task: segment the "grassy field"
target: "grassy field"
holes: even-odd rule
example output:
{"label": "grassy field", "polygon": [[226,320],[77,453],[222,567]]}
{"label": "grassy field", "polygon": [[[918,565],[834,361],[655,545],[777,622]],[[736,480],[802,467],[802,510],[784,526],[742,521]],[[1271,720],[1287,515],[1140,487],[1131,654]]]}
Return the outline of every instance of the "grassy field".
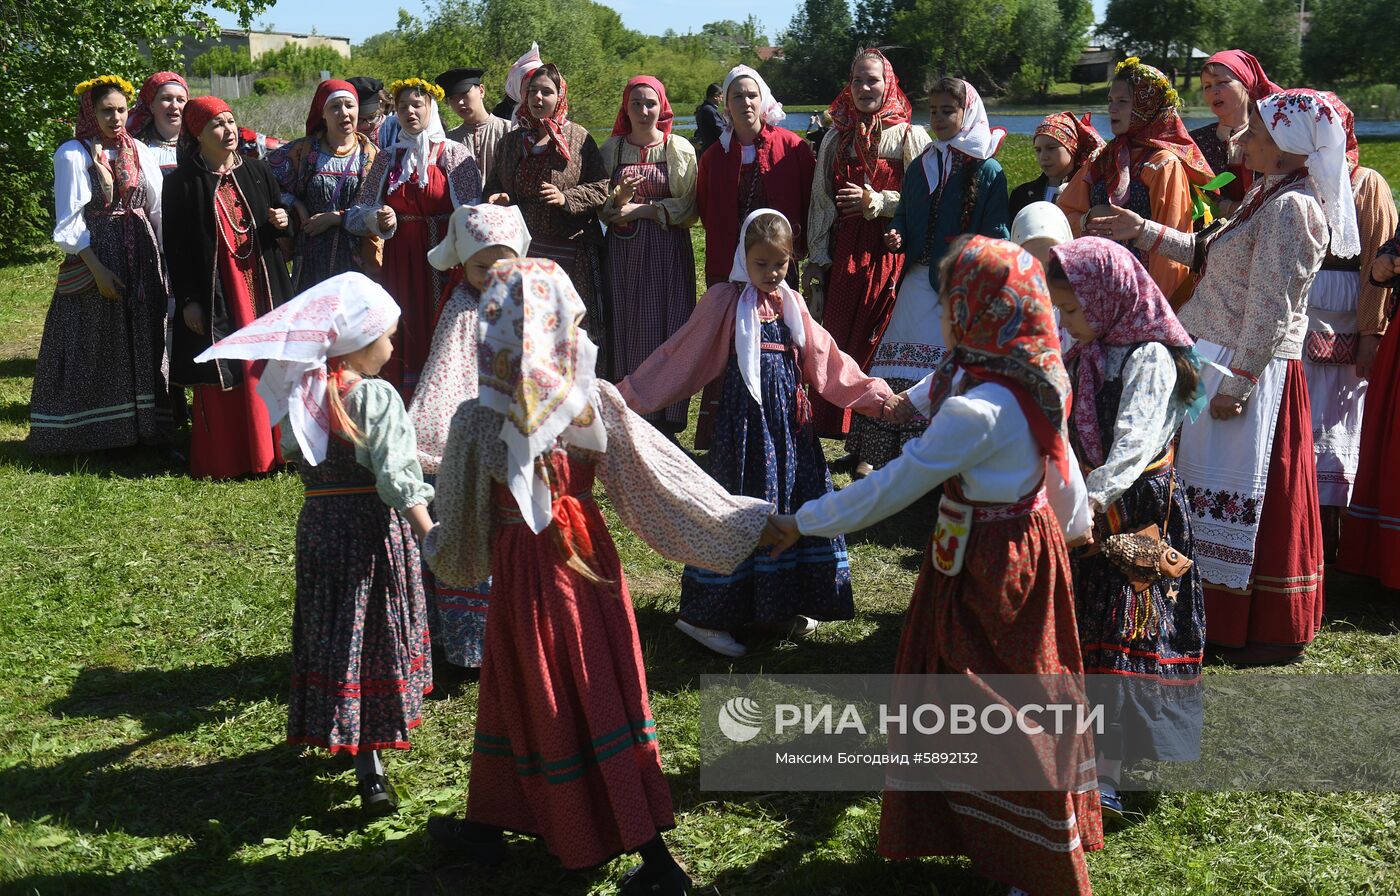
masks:
{"label": "grassy field", "polygon": [[[531,840],[513,840],[507,865],[487,875],[445,863],[422,832],[427,817],[463,807],[477,693],[471,681],[435,692],[410,753],[389,756],[389,770],[405,799],[398,817],[362,824],[348,762],[283,745],[299,481],[293,476],[212,485],[172,475],[145,453],[74,461],[33,461],[23,451],[33,362],[53,281],[53,261],[0,270],[0,491],[10,496],[0,523],[0,893],[325,893],[612,894],[627,861],[589,873],[566,873]],[[880,807],[877,794],[733,794],[698,790],[698,676],[712,672],[883,672],[889,669],[930,521],[927,505],[850,538],[859,616],[851,622],[825,626],[808,643],[768,643],[734,664],[704,654],[673,629],[680,572],[611,520],[632,587],[666,766],[680,823],[669,839],[707,896],[742,894],[984,896],[1001,893],[956,861],[886,862],[874,854]],[[1110,837],[1107,849],[1089,858],[1096,892],[1113,896],[1232,894],[1340,896],[1400,893],[1400,794],[1167,793],[1131,798],[1149,820]],[[1290,673],[1400,673],[1400,605],[1395,596],[1336,575],[1330,579],[1327,624],[1304,664]],[[1024,137],[1006,153],[1012,184],[1033,174]],[[1391,182],[1400,181],[1396,144],[1364,149],[1369,162],[1385,153]],[[1209,675],[1248,674],[1211,666]]]}

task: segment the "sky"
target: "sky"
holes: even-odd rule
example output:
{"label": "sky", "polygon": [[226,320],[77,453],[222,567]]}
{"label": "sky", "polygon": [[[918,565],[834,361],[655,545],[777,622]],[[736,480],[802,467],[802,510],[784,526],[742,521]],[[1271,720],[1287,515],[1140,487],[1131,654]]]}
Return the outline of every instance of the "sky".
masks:
{"label": "sky", "polygon": [[[757,16],[770,40],[790,22],[799,0],[708,0],[698,3],[687,0],[599,0],[618,11],[628,28],[650,34],[660,34],[669,28],[681,33],[698,32],[705,23],[728,19],[743,21],[750,14]],[[278,0],[275,6],[253,21],[253,28],[260,29],[270,24],[275,31],[307,33],[314,27],[321,34],[349,37],[354,44],[370,36],[394,28],[400,7],[417,16],[424,16],[429,5],[421,0],[337,0],[332,5],[320,0]],[[236,17],[215,9],[215,18],[226,27],[239,28]],[[1094,0],[1095,11],[1101,19],[1106,0]]]}

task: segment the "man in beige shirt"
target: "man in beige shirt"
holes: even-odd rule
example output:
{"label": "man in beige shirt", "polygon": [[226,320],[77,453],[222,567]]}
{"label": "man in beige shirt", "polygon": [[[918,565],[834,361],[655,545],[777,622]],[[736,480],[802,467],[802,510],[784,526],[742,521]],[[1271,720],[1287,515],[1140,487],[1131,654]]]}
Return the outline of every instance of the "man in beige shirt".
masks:
{"label": "man in beige shirt", "polygon": [[480,169],[483,185],[488,181],[502,139],[513,127],[512,123],[490,113],[484,105],[484,90],[480,82],[485,70],[478,68],[458,68],[444,72],[434,80],[444,90],[448,103],[462,120],[462,124],[446,132],[447,137],[464,144]]}

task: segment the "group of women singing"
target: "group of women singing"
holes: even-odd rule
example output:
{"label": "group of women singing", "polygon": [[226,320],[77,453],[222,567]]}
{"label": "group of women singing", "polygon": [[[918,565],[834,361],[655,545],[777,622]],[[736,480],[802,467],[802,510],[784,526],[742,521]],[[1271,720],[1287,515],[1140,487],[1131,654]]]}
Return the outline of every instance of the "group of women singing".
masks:
{"label": "group of women singing", "polygon": [[[959,854],[1016,894],[1090,893],[1085,853],[1103,847],[1103,818],[1120,817],[1123,763],[1198,757],[1201,705],[1160,686],[1197,684],[1207,642],[1236,663],[1296,662],[1321,625],[1325,552],[1339,547],[1341,565],[1399,585],[1400,492],[1380,475],[1400,443],[1397,339],[1385,295],[1400,275],[1395,209],[1381,175],[1359,166],[1351,111],[1332,93],[1280,89],[1243,50],[1211,56],[1201,82],[1219,123],[1188,134],[1168,79],[1133,57],[1118,67],[1110,87],[1107,142],[1084,114],[1049,115],[1033,138],[1042,177],[1011,190],[996,156],[1003,138],[971,83],[943,77],[929,87],[927,132],[881,51],[858,52],[819,153],[781,124],[784,112],[757,71],[738,65],[721,86],[724,132],[701,156],[676,132],[664,84],[645,75],[626,83],[612,134],[601,146],[569,116],[566,78],[532,46],[506,77],[513,121],[486,112],[479,68],[390,83],[396,132],[386,139],[379,86],[330,79],[317,87],[302,136],[258,159],[221,99],[191,96],[178,74],[154,74],[140,91],[113,75],[79,84],[75,135],[54,155],[61,270],[36,367],[29,448],[43,455],[172,443],[186,385],[193,387],[190,473],[217,478],[263,473],[295,460],[307,494],[299,521],[288,740],[352,754],[363,808],[382,815],[398,805],[380,751],[408,748],[439,658],[481,671],[467,816],[430,819],[432,838],[477,863],[500,864],[506,830],[536,836],[570,869],[640,852],[621,893],[684,894],[692,884],[661,838],[675,824],[626,579],[593,491],[600,482],[621,522],[664,556],[683,563],[678,628],[718,654],[741,657],[758,636],[799,637],[854,614],[853,572],[843,538],[934,493],[938,513],[893,669],[967,676],[1064,672],[1151,683],[1154,700],[1090,688],[1111,722],[1072,788],[1041,792],[887,790],[878,849],[889,858]],[[698,392],[705,471],[674,443]],[[853,484],[836,492],[821,438],[845,438]],[[688,227],[705,226],[704,293],[697,302]],[[439,119],[443,100],[463,119],[450,133]]]}

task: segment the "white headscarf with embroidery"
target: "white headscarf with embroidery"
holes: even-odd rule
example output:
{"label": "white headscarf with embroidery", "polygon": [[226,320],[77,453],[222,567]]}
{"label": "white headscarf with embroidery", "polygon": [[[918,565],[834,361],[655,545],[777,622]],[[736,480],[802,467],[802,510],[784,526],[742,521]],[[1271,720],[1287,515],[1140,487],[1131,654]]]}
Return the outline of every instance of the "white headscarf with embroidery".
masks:
{"label": "white headscarf with embroidery", "polygon": [[428,122],[426,127],[415,135],[410,135],[405,127],[400,130],[394,147],[404,149],[405,153],[398,178],[389,177],[388,192],[393,193],[415,176],[420,187],[428,184],[428,172],[432,156],[432,145],[444,143],[447,138],[440,117],[438,104],[434,97],[424,92],[428,107]]}
{"label": "white headscarf with embroidery", "polygon": [[[757,309],[759,297],[758,289],[751,282],[747,268],[745,236],[749,228],[759,216],[774,215],[791,224],[782,213],[770,208],[759,208],[750,213],[743,223],[730,276],[731,281],[745,284],[738,301],[735,317],[735,350],[741,376],[749,393],[757,403],[762,404],[760,385],[761,324]],[[806,335],[801,299],[785,281],[779,281],[778,290],[782,298],[781,314],[791,338],[799,351],[805,349]]]}
{"label": "white headscarf with embroidery", "polygon": [[597,452],[606,451],[607,437],[595,399],[597,350],[580,324],[586,309],[567,274],[551,260],[521,259],[496,264],[480,306],[479,403],[505,417],[500,434],[506,447],[508,487],[531,531],[540,533],[550,524],[553,514],[551,489],[536,467],[536,460],[560,441]]}
{"label": "white headscarf with embroidery", "polygon": [[737,80],[743,78],[753,79],[760,93],[759,108],[760,123],[775,127],[782,124],[786,117],[782,104],[775,99],[769,87],[757,71],[746,65],[738,65],[731,69],[724,80],[722,87],[723,107],[721,111],[723,126],[720,141],[725,151],[728,152],[733,138],[733,125],[728,110],[729,91],[732,84]]}
{"label": "white headscarf with embroidery", "polygon": [[1305,89],[1294,89],[1270,95],[1258,103],[1259,114],[1279,148],[1286,152],[1306,156],[1308,173],[1316,186],[1317,194],[1331,232],[1331,252],[1341,258],[1357,256],[1362,252],[1354,198],[1346,154],[1346,133],[1341,114],[1318,92]]}
{"label": "white headscarf with embroidery", "polygon": [[383,288],[359,272],[348,272],[325,280],[211,346],[194,359],[201,363],[217,359],[268,360],[256,388],[267,408],[270,424],[275,425],[287,418],[305,460],[314,467],[325,458],[331,429],[326,363],[328,359],[352,353],[368,346],[390,329],[400,316],[399,306]]}
{"label": "white headscarf with embroidery", "polygon": [[533,73],[543,65],[538,43],[533,41],[530,50],[519,58],[512,66],[506,79],[505,90],[507,96],[518,104],[524,102],[524,87]]}
{"label": "white headscarf with embroidery", "polygon": [[524,257],[530,245],[531,236],[518,206],[484,205],[462,206],[453,211],[445,238],[427,253],[428,262],[439,270],[447,270],[464,263],[481,250],[493,246],[502,246],[512,249],[518,257]]}

